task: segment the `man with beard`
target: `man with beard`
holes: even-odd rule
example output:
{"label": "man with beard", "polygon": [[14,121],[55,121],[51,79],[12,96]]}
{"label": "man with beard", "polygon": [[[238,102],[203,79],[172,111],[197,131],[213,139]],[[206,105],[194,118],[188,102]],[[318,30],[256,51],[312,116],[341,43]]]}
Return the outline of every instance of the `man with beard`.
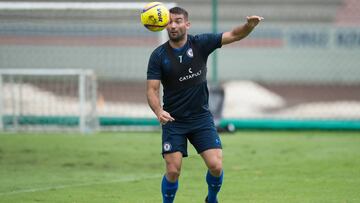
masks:
{"label": "man with beard", "polygon": [[[221,141],[215,127],[212,115],[209,110],[208,101],[209,94],[207,86],[206,75],[207,70],[206,65],[208,56],[216,49],[222,46],[242,39],[248,35],[257,25],[263,18],[259,16],[253,16],[247,17],[247,23],[236,27],[230,31],[216,34],[210,34],[188,35],[190,24],[187,11],[179,7],[170,8],[170,21],[167,27],[169,40],[154,50],[149,60],[147,75],[147,97],[149,105],[162,125],[162,153],[166,166],[166,172],[162,179],[161,187],[163,203],[173,203],[178,186],[178,180],[181,169],[182,158],[188,156],[187,151],[187,139],[192,144],[203,159],[208,169],[206,173],[206,181],[208,185],[208,193],[204,202],[213,203],[217,202],[217,194],[220,190],[223,180],[224,174],[222,164],[222,148]],[[161,105],[159,97],[160,85],[160,81],[163,86],[163,107]]]}

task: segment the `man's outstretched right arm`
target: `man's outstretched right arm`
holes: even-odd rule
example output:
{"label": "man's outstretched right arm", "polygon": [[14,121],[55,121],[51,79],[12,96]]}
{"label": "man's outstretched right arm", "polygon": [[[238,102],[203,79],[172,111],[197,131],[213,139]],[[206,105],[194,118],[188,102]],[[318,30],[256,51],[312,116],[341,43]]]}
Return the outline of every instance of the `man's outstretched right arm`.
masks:
{"label": "man's outstretched right arm", "polygon": [[222,40],[221,44],[224,45],[229,44],[242,39],[249,35],[252,31],[258,24],[260,21],[264,19],[263,17],[259,16],[249,16],[246,18],[248,22],[243,25],[237,26],[230,31],[226,32],[224,32],[222,36]]}

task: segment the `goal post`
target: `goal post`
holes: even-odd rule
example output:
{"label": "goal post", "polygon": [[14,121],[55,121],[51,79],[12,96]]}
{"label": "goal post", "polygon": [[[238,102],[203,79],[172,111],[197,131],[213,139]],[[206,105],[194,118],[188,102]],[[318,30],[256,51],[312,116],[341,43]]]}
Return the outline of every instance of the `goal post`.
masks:
{"label": "goal post", "polygon": [[77,128],[82,133],[94,132],[98,126],[96,111],[96,101],[97,89],[96,76],[92,70],[62,69],[0,69],[0,124],[1,130],[39,130],[43,131],[57,129],[65,130],[66,129],[73,130]]}

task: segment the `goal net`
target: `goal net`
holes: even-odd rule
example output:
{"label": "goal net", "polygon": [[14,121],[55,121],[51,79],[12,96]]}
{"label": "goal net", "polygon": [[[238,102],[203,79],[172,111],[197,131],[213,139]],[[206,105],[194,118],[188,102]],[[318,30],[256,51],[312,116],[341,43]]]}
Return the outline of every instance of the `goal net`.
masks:
{"label": "goal net", "polygon": [[98,122],[96,114],[96,78],[93,71],[89,70],[77,70],[65,69],[61,70],[49,69],[0,69],[0,128],[3,130],[13,131],[24,130],[28,131],[37,130],[63,130],[79,130],[83,133],[87,133],[96,130]]}

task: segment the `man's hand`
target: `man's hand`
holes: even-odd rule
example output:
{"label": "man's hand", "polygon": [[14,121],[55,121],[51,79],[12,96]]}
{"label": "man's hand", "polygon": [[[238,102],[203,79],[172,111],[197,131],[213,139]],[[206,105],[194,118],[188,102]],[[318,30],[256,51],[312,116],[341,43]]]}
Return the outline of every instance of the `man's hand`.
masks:
{"label": "man's hand", "polygon": [[238,26],[232,29],[231,31],[225,32],[222,35],[222,39],[221,44],[224,45],[232,43],[236,41],[238,41],[244,38],[250,34],[254,28],[258,25],[260,21],[264,19],[263,17],[254,15],[252,16],[248,16],[246,17],[247,21],[245,24]]}
{"label": "man's hand", "polygon": [[157,113],[157,115],[158,119],[161,124],[164,125],[168,122],[171,122],[175,120],[170,114],[162,109]]}
{"label": "man's hand", "polygon": [[263,17],[259,16],[248,16],[246,17],[247,21],[247,26],[251,28],[253,28],[257,26],[260,21],[264,19]]}

